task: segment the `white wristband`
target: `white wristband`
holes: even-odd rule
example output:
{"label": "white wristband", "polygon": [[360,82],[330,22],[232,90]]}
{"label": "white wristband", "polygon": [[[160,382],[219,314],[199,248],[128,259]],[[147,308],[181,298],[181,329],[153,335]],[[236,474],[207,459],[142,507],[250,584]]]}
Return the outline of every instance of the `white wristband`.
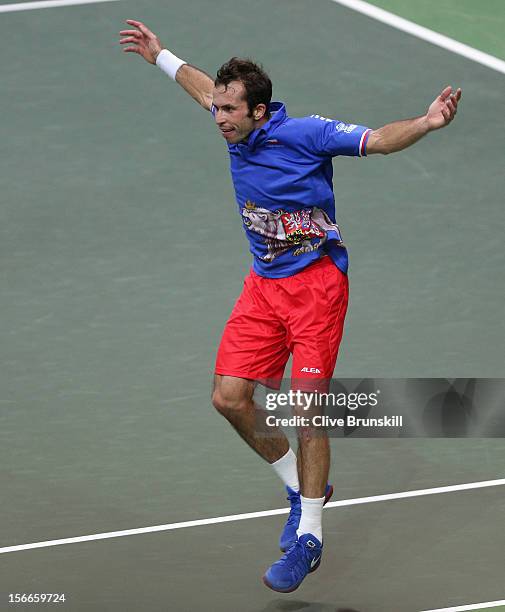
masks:
{"label": "white wristband", "polygon": [[183,60],[179,58],[166,49],[162,49],[158,55],[156,59],[156,65],[165,73],[174,80],[178,70],[182,65],[188,63]]}

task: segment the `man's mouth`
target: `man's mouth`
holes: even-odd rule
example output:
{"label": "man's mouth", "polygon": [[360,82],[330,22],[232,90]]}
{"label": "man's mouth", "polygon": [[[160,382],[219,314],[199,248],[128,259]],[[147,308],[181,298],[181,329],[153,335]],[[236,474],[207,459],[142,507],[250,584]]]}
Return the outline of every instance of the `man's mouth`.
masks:
{"label": "man's mouth", "polygon": [[224,136],[225,136],[229,135],[235,131],[233,128],[229,128],[223,129],[225,128],[220,128],[220,129]]}

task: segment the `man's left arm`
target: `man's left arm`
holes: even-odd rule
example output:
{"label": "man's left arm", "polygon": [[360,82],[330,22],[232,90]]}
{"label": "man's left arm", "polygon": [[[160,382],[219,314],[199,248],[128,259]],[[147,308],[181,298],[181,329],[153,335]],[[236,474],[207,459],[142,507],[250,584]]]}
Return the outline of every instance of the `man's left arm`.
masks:
{"label": "man's left arm", "polygon": [[391,123],[371,132],[366,143],[366,155],[379,153],[388,154],[402,150],[412,145],[429,132],[445,127],[453,120],[456,114],[458,103],[461,98],[461,89],[457,89],[456,93],[452,93],[452,88],[448,85],[433,102],[425,115],[415,118]]}

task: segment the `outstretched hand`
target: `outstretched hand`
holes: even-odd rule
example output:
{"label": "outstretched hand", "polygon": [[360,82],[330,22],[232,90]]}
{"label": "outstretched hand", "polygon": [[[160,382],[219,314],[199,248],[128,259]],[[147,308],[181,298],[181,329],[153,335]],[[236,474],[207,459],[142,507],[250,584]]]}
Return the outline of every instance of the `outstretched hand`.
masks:
{"label": "outstretched hand", "polygon": [[452,91],[452,87],[448,85],[433,102],[430,106],[426,115],[426,117],[428,124],[430,130],[435,130],[446,126],[453,120],[457,112],[458,103],[461,98],[462,91],[459,87],[454,94]]}
{"label": "outstretched hand", "polygon": [[156,59],[162,48],[162,46],[157,36],[145,26],[142,22],[130,19],[125,22],[138,29],[131,30],[123,30],[119,32],[122,37],[119,42],[123,44],[131,45],[123,49],[124,52],[130,52],[139,54],[148,62],[152,64],[156,64]]}

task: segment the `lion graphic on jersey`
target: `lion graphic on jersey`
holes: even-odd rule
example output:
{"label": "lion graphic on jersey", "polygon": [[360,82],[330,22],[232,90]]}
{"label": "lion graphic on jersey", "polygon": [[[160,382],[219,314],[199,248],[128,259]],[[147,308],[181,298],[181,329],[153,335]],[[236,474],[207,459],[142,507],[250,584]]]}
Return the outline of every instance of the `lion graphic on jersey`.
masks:
{"label": "lion graphic on jersey", "polygon": [[[264,237],[267,248],[267,254],[261,257],[264,262],[270,262],[280,255],[296,246],[292,254],[296,256],[319,249],[328,240],[327,231],[331,230],[341,235],[338,225],[332,222],[328,216],[322,209],[315,207],[306,208],[291,212],[287,212],[282,210],[272,211],[257,206],[252,202],[248,200],[242,211],[242,217],[245,228],[255,232]],[[338,244],[342,244],[341,239]]]}

